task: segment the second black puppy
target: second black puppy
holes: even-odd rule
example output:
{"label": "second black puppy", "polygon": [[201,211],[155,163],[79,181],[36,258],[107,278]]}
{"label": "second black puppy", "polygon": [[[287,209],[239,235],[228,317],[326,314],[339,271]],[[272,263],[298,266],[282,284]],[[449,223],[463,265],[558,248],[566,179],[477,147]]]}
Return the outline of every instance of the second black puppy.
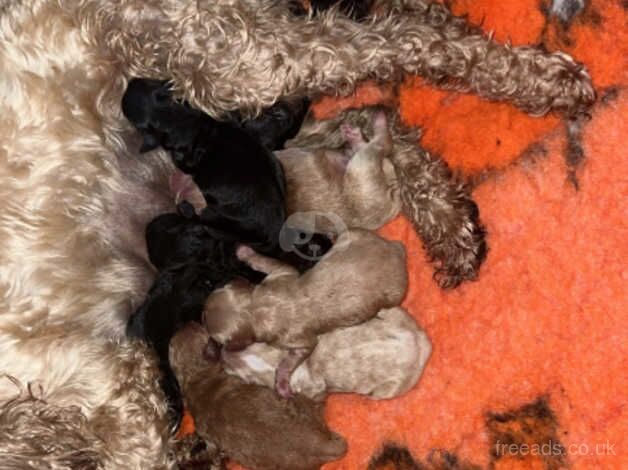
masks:
{"label": "second black puppy", "polygon": [[143,136],[142,153],[160,146],[171,152],[174,162],[181,171],[191,175],[205,198],[207,205],[200,215],[203,222],[216,238],[244,243],[263,253],[271,254],[277,249],[280,230],[286,217],[284,202],[285,182],[282,167],[272,152],[249,132],[236,123],[217,121],[206,114],[174,100],[166,82],[146,79],[131,79],[122,101],[122,112]]}
{"label": "second black puppy", "polygon": [[182,325],[190,321],[200,321],[204,303],[211,292],[238,277],[255,284],[260,283],[266,274],[255,271],[235,256],[235,243],[215,239],[195,215],[190,215],[184,204],[182,214],[164,214],[157,217],[146,228],[146,238],[150,261],[160,270],[144,302],[130,319],[127,328],[127,334],[147,341],[156,351],[162,375],[161,385],[166,395],[171,410],[173,422],[178,424],[183,410],[183,405],[177,381],[170,366],[168,358],[168,347],[171,338]]}

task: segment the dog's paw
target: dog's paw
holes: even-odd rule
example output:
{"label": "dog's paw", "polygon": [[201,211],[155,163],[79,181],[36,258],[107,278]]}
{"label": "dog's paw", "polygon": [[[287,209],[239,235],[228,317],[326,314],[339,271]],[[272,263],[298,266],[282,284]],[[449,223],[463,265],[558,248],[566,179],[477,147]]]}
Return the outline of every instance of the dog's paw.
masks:
{"label": "dog's paw", "polygon": [[477,279],[480,267],[486,257],[487,249],[487,245],[483,235],[470,245],[472,246],[464,247],[458,246],[448,250],[450,257],[441,261],[436,269],[434,273],[434,279],[442,289],[451,289],[457,287],[463,282]]}
{"label": "dog's paw", "polygon": [[463,282],[477,279],[480,268],[486,257],[487,253],[486,233],[479,221],[477,205],[469,198],[458,212],[461,224],[457,230],[446,233],[439,244],[432,246],[430,251],[433,259],[436,263],[434,278],[441,288],[446,289],[455,288]]}

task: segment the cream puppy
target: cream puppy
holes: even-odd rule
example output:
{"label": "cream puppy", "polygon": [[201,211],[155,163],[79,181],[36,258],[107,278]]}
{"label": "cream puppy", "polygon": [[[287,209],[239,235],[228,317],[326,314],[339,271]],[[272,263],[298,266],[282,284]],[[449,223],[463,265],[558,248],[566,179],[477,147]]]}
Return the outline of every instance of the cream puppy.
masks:
{"label": "cream puppy", "polygon": [[[290,382],[291,389],[296,393],[318,400],[323,400],[328,393],[358,393],[373,399],[386,399],[398,396],[406,392],[416,384],[431,353],[431,344],[425,332],[419,328],[413,318],[401,307],[381,310],[376,317],[359,325],[334,330],[319,337],[317,346],[312,353],[293,373]],[[225,351],[222,355],[223,365],[227,373],[238,376],[246,382],[273,387],[276,370],[285,354],[283,350],[264,343],[255,343],[239,352]]]}
{"label": "cream puppy", "polygon": [[[385,113],[379,110],[373,117],[373,135],[367,142],[364,138],[361,129],[347,123],[341,124],[341,133],[348,147],[343,151],[332,149],[310,148],[290,148],[275,153],[283,166],[286,179],[286,203],[289,222],[297,228],[311,228],[310,213],[332,213],[343,222],[345,226],[377,229],[399,214],[401,207],[395,170],[390,158],[393,147]],[[328,225],[330,221],[323,217],[316,220],[316,228],[319,232],[337,229],[336,224]]]}

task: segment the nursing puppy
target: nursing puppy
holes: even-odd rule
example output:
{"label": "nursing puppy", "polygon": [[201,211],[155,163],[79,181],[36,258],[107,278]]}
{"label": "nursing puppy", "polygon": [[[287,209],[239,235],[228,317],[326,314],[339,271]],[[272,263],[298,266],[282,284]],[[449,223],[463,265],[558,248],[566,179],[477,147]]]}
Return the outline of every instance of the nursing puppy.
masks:
{"label": "nursing puppy", "polygon": [[[161,385],[166,395],[171,412],[171,419],[174,424],[178,424],[182,411],[182,402],[178,385],[168,362],[168,345],[171,338],[182,325],[190,321],[200,321],[204,303],[211,292],[236,278],[244,279],[253,284],[261,282],[266,274],[254,270],[236,256],[236,243],[213,238],[210,230],[202,223],[190,204],[184,202],[179,205],[179,213],[162,214],[150,222],[146,229],[146,242],[149,259],[159,272],[143,303],[130,319],[127,328],[127,335],[145,340],[154,348],[158,357],[158,364],[162,374]],[[322,235],[311,234],[305,237],[301,247],[305,253],[315,249],[324,253],[332,246],[330,240]],[[315,259],[304,258],[293,252],[282,252],[282,258],[301,273],[314,265]]]}
{"label": "nursing puppy", "polygon": [[[288,214],[292,214],[289,222],[296,226],[306,226],[310,218],[308,212],[332,213],[339,217],[346,226],[377,229],[400,213],[401,206],[395,170],[390,158],[393,147],[385,113],[379,110],[372,118],[373,134],[367,142],[359,128],[348,124],[341,125],[341,132],[348,147],[344,150],[294,147],[276,153],[282,164],[286,178],[286,205]],[[327,231],[335,229],[330,220],[322,218],[317,223],[316,230]]]}
{"label": "nursing puppy", "polygon": [[[376,317],[359,325],[337,329],[319,336],[317,345],[312,354],[291,374],[290,387],[294,392],[316,400],[323,400],[328,393],[358,393],[373,399],[387,399],[401,395],[413,387],[418,380],[431,353],[431,344],[425,332],[419,328],[413,318],[401,307],[381,310]],[[264,343],[255,343],[240,352],[224,351],[221,357],[225,370],[247,382],[273,387],[276,371],[285,354],[283,350]]]}
{"label": "nursing puppy", "polygon": [[322,405],[302,396],[297,396],[288,401],[280,399],[270,388],[245,383],[237,377],[230,376],[223,371],[219,362],[207,353],[209,336],[200,324],[190,323],[175,335],[170,345],[170,359],[191,413],[194,418],[197,433],[205,439],[218,445],[224,453],[246,467],[258,470],[274,470],[279,469],[302,470],[317,469],[325,462],[340,458],[346,451],[346,443],[342,437],[330,431],[324,422]]}
{"label": "nursing puppy", "polygon": [[130,319],[127,328],[127,335],[145,340],[155,349],[162,376],[160,382],[169,404],[172,422],[178,424],[183,408],[178,385],[168,361],[168,346],[171,338],[182,325],[190,321],[200,321],[204,303],[211,292],[237,277],[241,277],[253,283],[259,283],[266,274],[255,271],[236,257],[234,243],[216,239],[194,214],[185,216],[173,213],[159,216],[149,223],[146,230],[147,247],[150,260],[159,272],[144,302]]}
{"label": "nursing puppy", "polygon": [[174,162],[180,170],[191,176],[203,195],[207,206],[200,213],[202,221],[209,227],[216,238],[246,243],[263,252],[270,252],[277,247],[280,229],[285,219],[284,197],[285,189],[284,175],[280,163],[266,147],[248,132],[233,123],[217,121],[206,114],[177,101],[172,97],[167,82],[144,79],[131,79],[122,100],[123,113],[142,135],[143,143],[140,152],[147,152],[160,146],[170,152]]}
{"label": "nursing puppy", "polygon": [[362,229],[352,229],[342,233],[333,247],[312,269],[300,276],[296,270],[275,260],[256,254],[249,249],[240,249],[238,254],[254,269],[269,274],[257,287],[245,282],[233,282],[211,294],[205,305],[204,321],[210,335],[229,350],[239,350],[254,342],[264,342],[288,351],[278,368],[276,376],[276,387],[279,394],[285,397],[291,396],[290,383],[291,372],[315,349],[319,335],[341,327],[359,324],[375,316],[381,309],[399,305],[405,295],[407,284],[405,251],[400,243],[387,241],[373,233]]}

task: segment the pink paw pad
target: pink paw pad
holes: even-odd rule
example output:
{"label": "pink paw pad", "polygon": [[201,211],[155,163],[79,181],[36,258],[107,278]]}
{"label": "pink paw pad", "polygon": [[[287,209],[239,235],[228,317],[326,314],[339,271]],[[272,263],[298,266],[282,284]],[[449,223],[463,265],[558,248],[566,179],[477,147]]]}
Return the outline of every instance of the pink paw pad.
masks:
{"label": "pink paw pad", "polygon": [[255,254],[254,250],[248,246],[244,245],[239,245],[236,250],[236,255],[240,260],[244,260]]}
{"label": "pink paw pad", "polygon": [[284,399],[288,399],[293,397],[293,393],[290,384],[291,372],[285,369],[279,368],[276,372],[275,388],[278,394]]}
{"label": "pink paw pad", "polygon": [[341,124],[341,131],[345,139],[352,147],[356,147],[361,145],[365,143],[364,139],[361,132],[359,128],[346,124]]}
{"label": "pink paw pad", "polygon": [[378,111],[375,115],[373,119],[373,124],[375,132],[376,131],[387,130],[387,121],[386,114],[382,111]]}
{"label": "pink paw pad", "polygon": [[183,200],[185,192],[187,191],[193,182],[192,177],[178,170],[174,170],[176,171],[170,175],[169,182],[170,190],[175,199],[175,204],[177,204]]}

